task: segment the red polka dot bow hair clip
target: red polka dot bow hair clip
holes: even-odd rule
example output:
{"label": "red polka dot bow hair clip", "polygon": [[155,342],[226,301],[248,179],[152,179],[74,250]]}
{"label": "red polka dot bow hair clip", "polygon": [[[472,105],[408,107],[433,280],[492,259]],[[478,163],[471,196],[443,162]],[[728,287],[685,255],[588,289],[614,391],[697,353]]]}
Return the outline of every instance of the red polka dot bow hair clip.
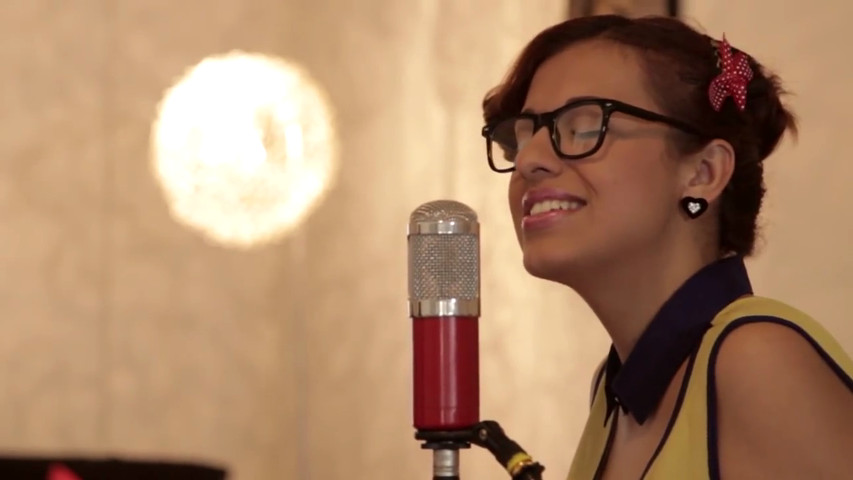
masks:
{"label": "red polka dot bow hair clip", "polygon": [[709,87],[709,96],[710,102],[715,111],[720,111],[726,98],[731,97],[741,112],[746,108],[747,89],[748,84],[753,77],[753,72],[749,64],[747,55],[740,51],[734,52],[724,36],[721,41],[711,40],[718,60],[718,67],[722,70],[712,81]]}

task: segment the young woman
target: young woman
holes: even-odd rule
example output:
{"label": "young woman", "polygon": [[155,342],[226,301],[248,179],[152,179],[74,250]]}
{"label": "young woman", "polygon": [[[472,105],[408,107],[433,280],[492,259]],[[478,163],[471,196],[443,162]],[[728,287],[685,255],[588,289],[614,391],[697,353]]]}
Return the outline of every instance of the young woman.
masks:
{"label": "young woman", "polygon": [[540,33],[526,48],[504,82],[484,99],[488,160],[493,171],[510,172],[509,202],[527,271],[538,277],[565,284],[587,300],[613,341],[611,351],[593,377],[591,412],[576,453],[568,479],[853,479],[853,362],[831,336],[808,316],[783,303],[753,295],[743,258],[752,254],[763,193],[763,164],[786,131],[796,129],[793,116],[780,101],[780,81],[749,55],[698,32],[675,19],[595,16],[570,20]]}

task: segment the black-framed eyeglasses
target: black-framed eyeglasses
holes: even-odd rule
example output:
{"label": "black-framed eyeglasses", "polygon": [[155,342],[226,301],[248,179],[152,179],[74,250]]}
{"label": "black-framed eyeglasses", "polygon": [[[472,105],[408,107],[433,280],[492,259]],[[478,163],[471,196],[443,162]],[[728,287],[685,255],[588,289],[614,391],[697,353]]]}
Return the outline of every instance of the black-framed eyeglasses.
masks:
{"label": "black-framed eyeglasses", "polygon": [[[701,135],[700,131],[685,122],[660,114],[615,100],[603,98],[586,98],[572,101],[554,111],[538,114],[524,113],[491,123],[483,127],[482,134],[486,138],[488,160],[491,169],[500,173],[515,171],[515,157],[520,150],[543,126],[548,128],[553,149],[560,158],[574,160],[590,156],[596,153],[602,146],[607,132],[610,118],[614,112],[620,112],[642,119],[668,125],[690,134]],[[496,158],[492,151],[494,142],[502,149],[503,155]]]}

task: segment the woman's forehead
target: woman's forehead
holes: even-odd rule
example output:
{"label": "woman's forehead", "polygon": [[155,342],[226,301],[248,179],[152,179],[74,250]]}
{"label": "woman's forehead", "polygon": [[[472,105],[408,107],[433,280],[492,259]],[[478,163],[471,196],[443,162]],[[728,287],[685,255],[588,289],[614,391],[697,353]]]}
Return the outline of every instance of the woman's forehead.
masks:
{"label": "woman's forehead", "polygon": [[647,89],[642,66],[637,53],[631,49],[605,40],[590,40],[573,45],[552,56],[539,67],[533,77],[526,99],[524,108],[533,111],[550,111],[564,104],[569,98],[594,96],[615,99],[644,108],[654,108],[655,104]]}

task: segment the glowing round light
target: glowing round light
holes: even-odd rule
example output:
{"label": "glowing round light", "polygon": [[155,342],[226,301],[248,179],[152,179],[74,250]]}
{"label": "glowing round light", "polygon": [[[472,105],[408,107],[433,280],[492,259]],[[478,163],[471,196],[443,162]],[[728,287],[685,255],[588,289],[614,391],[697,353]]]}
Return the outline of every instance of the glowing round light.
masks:
{"label": "glowing round light", "polygon": [[233,52],[225,55],[209,57],[190,69],[163,97],[152,130],[152,167],[166,197],[172,215],[177,221],[201,232],[212,241],[229,246],[246,247],[275,240],[293,229],[320,201],[337,173],[337,154],[330,108],[322,91],[302,69],[284,60],[261,55]]}

